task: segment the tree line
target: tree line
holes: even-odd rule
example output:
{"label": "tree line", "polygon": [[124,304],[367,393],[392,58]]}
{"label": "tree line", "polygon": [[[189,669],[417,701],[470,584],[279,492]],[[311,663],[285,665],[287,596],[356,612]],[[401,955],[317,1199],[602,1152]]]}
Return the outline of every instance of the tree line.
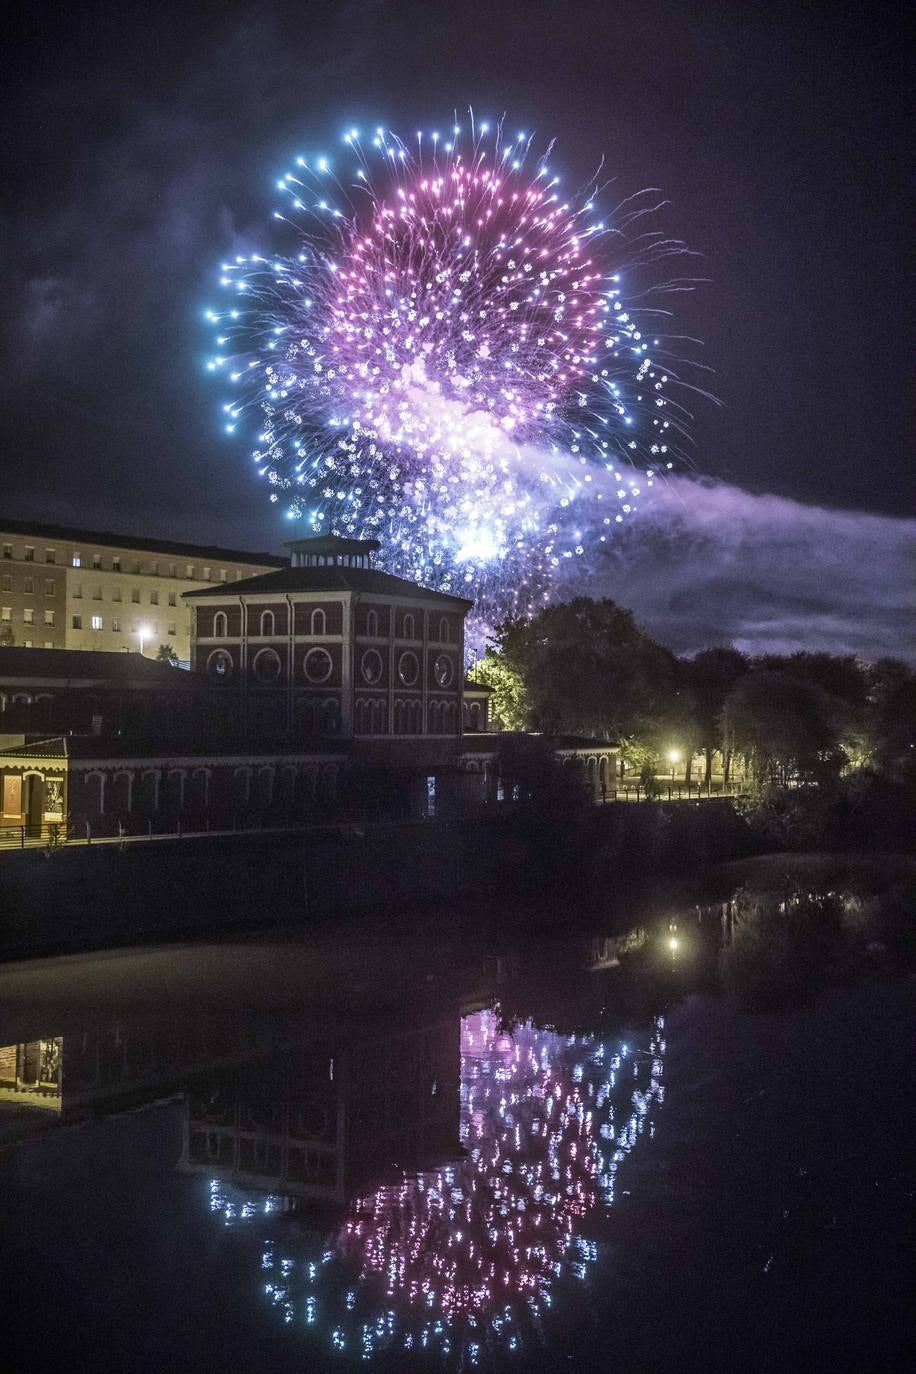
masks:
{"label": "tree line", "polygon": [[685,782],[692,780],[695,756],[701,756],[700,777],[708,783],[717,754],[726,782],[737,757],[756,786],[828,782],[853,769],[868,770],[907,786],[916,786],[916,672],[903,661],[888,658],[865,664],[854,655],[809,652],[751,657],[730,646],[712,647],[683,658],[654,641],[636,622],[632,613],[610,600],[579,597],[567,603],[547,606],[530,618],[512,618],[498,627],[486,652],[471,670],[471,679],[491,687],[490,718],[496,729],[537,731],[549,735],[582,735],[620,744],[628,766],[648,777],[669,767],[665,760],[678,753]]}

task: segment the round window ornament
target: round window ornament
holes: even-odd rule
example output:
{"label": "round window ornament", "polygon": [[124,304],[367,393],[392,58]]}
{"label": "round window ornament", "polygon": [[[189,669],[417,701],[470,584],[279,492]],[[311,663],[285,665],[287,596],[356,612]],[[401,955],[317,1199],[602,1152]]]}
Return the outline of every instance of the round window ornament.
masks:
{"label": "round window ornament", "polygon": [[377,684],[381,679],[383,671],[383,661],[378,651],[374,649],[368,649],[363,654],[361,660],[361,670],[364,681],[371,686]]}
{"label": "round window ornament", "polygon": [[279,656],[273,649],[263,649],[256,654],[253,661],[254,674],[259,681],[266,683],[275,681],[280,675],[282,666]]}
{"label": "round window ornament", "polygon": [[448,655],[441,654],[436,657],[433,671],[436,684],[441,688],[445,688],[451,683],[454,673],[454,669],[452,661]]}
{"label": "round window ornament", "polygon": [[303,661],[303,670],[307,680],[318,684],[326,682],[330,677],[333,671],[333,662],[327,651],[321,648],[312,648],[306,654]]}
{"label": "round window ornament", "polygon": [[417,683],[420,673],[420,666],[416,655],[411,651],[404,651],[398,661],[398,676],[401,683],[407,687],[412,687]]}
{"label": "round window ornament", "polygon": [[223,680],[231,676],[233,669],[232,657],[224,650],[216,650],[210,654],[207,663],[207,670],[210,676]]}

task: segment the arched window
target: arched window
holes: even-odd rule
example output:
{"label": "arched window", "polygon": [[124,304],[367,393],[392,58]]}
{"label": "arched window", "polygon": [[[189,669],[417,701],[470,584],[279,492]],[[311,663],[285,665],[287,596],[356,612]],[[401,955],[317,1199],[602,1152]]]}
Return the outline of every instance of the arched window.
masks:
{"label": "arched window", "polygon": [[323,704],[322,711],[322,726],[324,734],[337,734],[339,727],[339,711],[338,704],[334,699],[329,699]]}
{"label": "arched window", "polygon": [[321,648],[313,648],[306,653],[303,663],[303,670],[307,679],[315,683],[324,683],[331,677],[333,670],[333,662],[327,651]]}
{"label": "arched window", "polygon": [[311,613],[310,628],[311,635],[326,635],[326,616],[324,610],[320,609],[316,609]]}
{"label": "arched window", "polygon": [[228,634],[228,619],[225,612],[219,611],[214,615],[213,624],[213,637],[226,637]]}
{"label": "arched window", "polygon": [[366,726],[367,708],[371,713],[371,709],[363,698],[359,698],[356,703],[355,710],[355,717],[356,729],[358,733],[366,733]]}
{"label": "arched window", "polygon": [[379,627],[378,613],[374,610],[369,610],[367,614],[366,631],[368,637],[378,637],[379,631]]}
{"label": "arched window", "polygon": [[405,639],[415,639],[415,620],[412,614],[408,613],[403,617],[402,636]]}
{"label": "arched window", "polygon": [[262,612],[260,619],[260,634],[262,637],[267,636],[273,636],[275,633],[275,622],[274,613],[270,610],[266,610]]}
{"label": "arched window", "polygon": [[282,670],[281,660],[275,650],[266,648],[258,651],[253,660],[253,671],[259,681],[266,683],[275,681],[280,675]]}
{"label": "arched window", "polygon": [[448,619],[442,616],[439,623],[439,641],[443,643],[448,643],[450,640],[450,629]]}

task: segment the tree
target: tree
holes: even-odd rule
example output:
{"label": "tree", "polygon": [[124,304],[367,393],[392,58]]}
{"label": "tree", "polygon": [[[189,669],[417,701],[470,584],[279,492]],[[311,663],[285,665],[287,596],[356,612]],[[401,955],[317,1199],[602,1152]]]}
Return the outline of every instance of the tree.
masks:
{"label": "tree", "polygon": [[156,661],[169,663],[174,667],[180,662],[172,644],[164,643],[159,646],[156,656]]}
{"label": "tree", "polygon": [[528,716],[528,705],[524,684],[519,673],[510,666],[502,655],[488,648],[484,657],[478,660],[468,674],[471,681],[490,687],[492,691],[489,703],[489,719],[491,727],[501,731],[520,731],[526,728]]}
{"label": "tree", "polygon": [[753,777],[758,784],[773,782],[784,785],[791,779],[814,780],[836,775],[843,760],[828,697],[817,688],[786,673],[756,669],[741,677],[726,697],[722,715],[726,747],[742,752],[750,759]]}
{"label": "tree", "polygon": [[684,664],[686,681],[693,701],[695,727],[698,744],[705,754],[705,768],[704,781],[708,784],[711,777],[713,753],[722,752],[724,766],[727,771],[728,763],[722,729],[722,711],[728,694],[738,681],[749,670],[749,662],[746,656],[732,647],[718,646],[700,652]]}
{"label": "tree", "polygon": [[851,755],[859,752],[863,719],[868,697],[868,684],[865,669],[853,655],[835,655],[824,652],[800,652],[787,656],[765,656],[757,661],[757,666],[785,673],[820,690],[828,703],[837,733]]}
{"label": "tree", "polygon": [[864,711],[863,732],[866,757],[875,769],[893,779],[916,785],[916,672],[899,660],[881,659],[871,665],[867,672],[867,703]]}
{"label": "tree", "polygon": [[529,707],[529,724],[546,733],[584,734],[616,741],[647,730],[674,697],[676,661],[671,653],[653,642],[637,625],[631,613],[608,599],[596,600],[580,597],[568,603],[547,606],[529,619],[520,618],[507,621],[496,631],[496,643],[506,664],[523,683]]}

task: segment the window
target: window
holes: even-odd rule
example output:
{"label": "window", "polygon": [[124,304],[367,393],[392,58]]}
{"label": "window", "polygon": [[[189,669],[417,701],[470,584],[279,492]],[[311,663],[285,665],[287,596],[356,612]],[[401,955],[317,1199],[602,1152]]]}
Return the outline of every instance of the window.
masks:
{"label": "window", "polygon": [[12,545],[8,543],[3,543],[3,559],[12,559],[13,556],[12,551]]}
{"label": "window", "polygon": [[225,650],[218,649],[209,655],[207,662],[207,670],[210,675],[217,678],[228,678],[233,670],[233,663],[231,657]]}
{"label": "window", "polygon": [[269,610],[262,611],[260,619],[260,636],[273,636],[275,632],[275,621],[273,612]]}
{"label": "window", "polygon": [[54,647],[53,642],[49,641],[45,641],[43,647],[46,649],[50,649]]}
{"label": "window", "polygon": [[0,621],[9,622],[12,620],[12,608],[5,606],[0,609]]}
{"label": "window", "polygon": [[120,621],[117,617],[112,619],[111,627],[113,632],[118,633],[120,632]]}
{"label": "window", "polygon": [[313,648],[306,653],[303,663],[303,668],[306,678],[310,681],[316,683],[324,683],[330,678],[333,671],[333,662],[327,651],[321,648]]}
{"label": "window", "polygon": [[255,656],[253,662],[253,670],[256,677],[263,682],[271,682],[276,680],[280,675],[282,667],[281,661],[275,650],[268,648],[259,651]]}
{"label": "window", "polygon": [[102,617],[98,615],[93,615],[91,618],[91,628],[95,631],[100,631],[103,627]]}
{"label": "window", "polygon": [[56,550],[53,548],[46,548],[45,553],[45,562],[49,564],[54,564],[56,561]]}
{"label": "window", "polygon": [[93,599],[100,600],[102,599],[102,587],[99,585],[95,585],[93,588]]}
{"label": "window", "polygon": [[0,586],[2,586],[2,590],[8,592],[12,590],[12,576],[8,574],[4,574],[0,580]]}
{"label": "window", "polygon": [[212,632],[214,637],[225,637],[228,633],[228,619],[225,613],[220,611],[215,614],[213,622],[213,630]]}
{"label": "window", "polygon": [[82,630],[82,619],[81,615],[73,615],[72,620],[72,628],[75,630]]}
{"label": "window", "polygon": [[23,646],[29,648],[33,647],[33,642],[30,638],[24,641]]}
{"label": "window", "polygon": [[224,582],[227,580],[227,573],[226,569],[220,569],[220,580]]}
{"label": "window", "polygon": [[30,595],[34,594],[34,578],[30,577],[26,577],[24,580],[24,593]]}
{"label": "window", "polygon": [[203,580],[208,581],[210,580],[211,573],[211,569],[205,566],[203,569]]}
{"label": "window", "polygon": [[159,566],[158,561],[151,562],[150,570],[152,575],[158,575],[159,571]]}
{"label": "window", "polygon": [[152,590],[150,593],[150,605],[159,605],[159,595],[158,590]]}
{"label": "window", "polygon": [[72,567],[81,567],[81,557],[80,553],[76,552],[72,554]]}
{"label": "window", "polygon": [[185,572],[186,577],[193,580],[194,574],[194,565],[186,565]]}
{"label": "window", "polygon": [[439,641],[442,643],[450,643],[450,627],[447,618],[443,617],[439,623]]}
{"label": "window", "polygon": [[317,609],[312,612],[310,620],[310,633],[313,635],[324,635],[326,632],[326,617],[325,612],[321,609]]}
{"label": "window", "polygon": [[53,626],[55,621],[55,611],[46,609],[44,612],[44,624],[47,626]]}
{"label": "window", "polygon": [[120,602],[122,598],[121,593],[121,589],[120,585],[115,585],[112,591],[112,600],[116,602]]}
{"label": "window", "polygon": [[441,654],[436,657],[433,671],[436,684],[441,688],[445,688],[451,683],[454,673],[454,669],[452,661],[446,654]]}
{"label": "window", "polygon": [[402,637],[406,639],[411,639],[415,638],[415,623],[413,614],[406,614],[403,619],[402,633]]}
{"label": "window", "polygon": [[46,596],[53,596],[55,593],[55,589],[56,585],[54,579],[46,579],[44,583],[44,592]]}
{"label": "window", "polygon": [[361,669],[363,678],[368,685],[375,685],[380,681],[383,671],[383,662],[380,654],[374,649],[368,649],[363,653],[361,661]]}
{"label": "window", "polygon": [[167,631],[168,635],[173,636],[177,634],[177,626],[174,624],[169,624],[167,627]]}
{"label": "window", "polygon": [[25,608],[23,611],[23,620],[26,625],[34,625],[34,608]]}
{"label": "window", "polygon": [[74,585],[72,591],[72,596],[75,598],[82,598],[82,585],[78,583]]}
{"label": "window", "polygon": [[401,654],[398,663],[398,676],[403,685],[410,687],[416,683],[419,677],[420,669],[419,661],[413,652],[409,651]]}
{"label": "window", "polygon": [[140,603],[140,588],[133,588],[131,591],[131,599],[132,603],[136,604]]}
{"label": "window", "polygon": [[91,559],[93,569],[99,570],[102,566],[102,561],[101,554],[97,552],[94,552]]}
{"label": "window", "polygon": [[177,605],[176,592],[168,592],[168,606],[174,607]]}
{"label": "window", "polygon": [[367,624],[366,631],[368,636],[373,637],[378,637],[378,613],[374,610],[370,610],[367,614]]}
{"label": "window", "polygon": [[177,576],[176,568],[176,564],[173,563],[169,565],[169,576],[173,578]]}
{"label": "window", "polygon": [[24,561],[30,562],[34,562],[35,549],[34,546],[25,546]]}
{"label": "window", "polygon": [[132,560],[131,565],[131,572],[134,574],[140,574],[142,571],[142,566],[140,560]]}
{"label": "window", "polygon": [[112,556],[112,570],[117,572],[121,572],[121,560],[120,556]]}

